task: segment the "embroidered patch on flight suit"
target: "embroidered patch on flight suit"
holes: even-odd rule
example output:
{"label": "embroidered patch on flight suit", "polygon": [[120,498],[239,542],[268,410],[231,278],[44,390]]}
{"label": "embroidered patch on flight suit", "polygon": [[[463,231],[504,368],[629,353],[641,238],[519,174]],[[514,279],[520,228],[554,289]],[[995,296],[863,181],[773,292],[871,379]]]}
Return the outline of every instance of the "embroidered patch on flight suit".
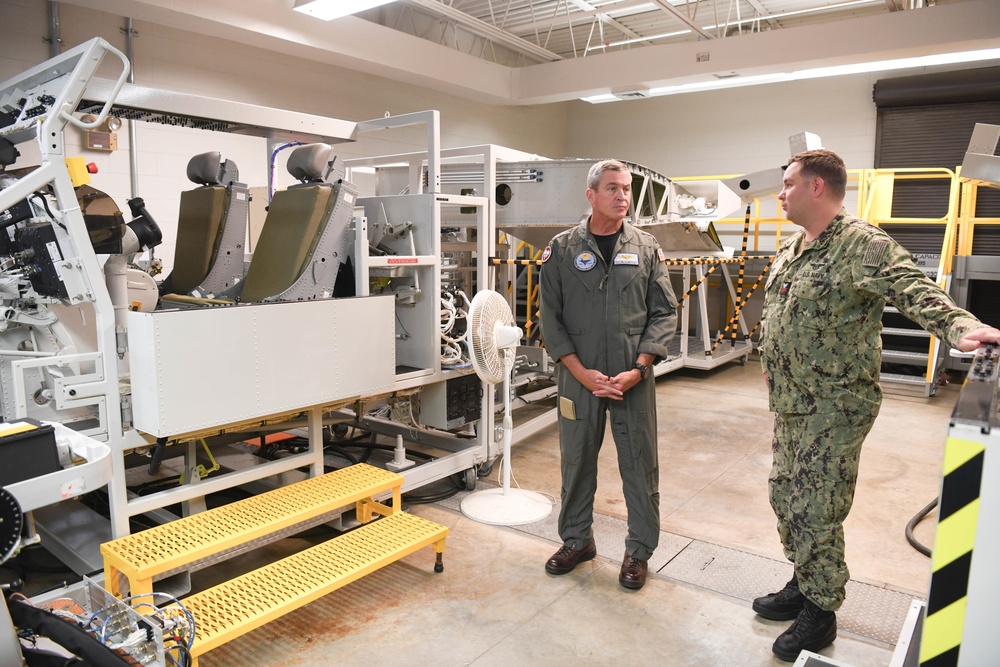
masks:
{"label": "embroidered patch on flight suit", "polygon": [[577,269],[581,271],[588,271],[594,268],[597,263],[597,259],[596,255],[588,251],[583,251],[575,257],[574,264]]}
{"label": "embroidered patch on flight suit", "polygon": [[889,241],[885,240],[875,240],[870,243],[863,258],[862,265],[868,267],[874,267],[881,266],[884,262],[889,249]]}
{"label": "embroidered patch on flight suit", "polygon": [[663,262],[667,260],[666,259],[664,251],[659,247],[657,247],[657,254],[659,261]]}
{"label": "embroidered patch on flight suit", "polygon": [[639,266],[639,258],[637,254],[633,253],[619,253],[614,260],[614,265],[624,265]]}
{"label": "embroidered patch on flight suit", "polygon": [[547,261],[551,255],[551,246],[546,246],[544,250],[542,255],[541,260],[543,263]]}

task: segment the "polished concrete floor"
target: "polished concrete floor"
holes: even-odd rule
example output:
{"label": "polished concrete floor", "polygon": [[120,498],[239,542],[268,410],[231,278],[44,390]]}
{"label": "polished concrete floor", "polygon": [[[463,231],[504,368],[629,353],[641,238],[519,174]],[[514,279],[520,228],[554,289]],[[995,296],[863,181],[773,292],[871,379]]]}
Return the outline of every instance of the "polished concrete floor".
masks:
{"label": "polished concrete floor", "polygon": [[[614,450],[608,435],[602,458],[596,514],[599,557],[563,577],[545,574],[543,563],[559,545],[554,514],[536,524],[514,527],[489,526],[464,517],[459,508],[465,493],[435,504],[411,506],[408,510],[450,527],[443,573],[434,574],[432,550],[422,550],[204,656],[202,667],[241,665],[602,665],[621,664],[749,666],[782,664],[770,652],[771,641],[789,624],[763,620],[750,609],[751,597],[780,587],[792,571],[782,555],[766,493],[771,422],[758,363],[732,364],[707,372],[682,370],[657,380],[661,477],[662,539],[651,563],[651,579],[641,591],[627,591],[616,583],[624,545],[624,508]],[[888,666],[911,599],[925,597],[930,571],[929,560],[908,544],[903,533],[907,521],[938,494],[942,451],[957,387],[945,387],[929,399],[909,389],[888,387],[881,414],[865,445],[855,507],[846,525],[848,561],[852,575],[847,601],[838,616],[841,632],[835,644],[820,653],[847,666]],[[559,498],[558,442],[554,426],[515,446],[512,467],[519,486]],[[915,536],[928,547],[933,540],[933,516],[918,525]]]}

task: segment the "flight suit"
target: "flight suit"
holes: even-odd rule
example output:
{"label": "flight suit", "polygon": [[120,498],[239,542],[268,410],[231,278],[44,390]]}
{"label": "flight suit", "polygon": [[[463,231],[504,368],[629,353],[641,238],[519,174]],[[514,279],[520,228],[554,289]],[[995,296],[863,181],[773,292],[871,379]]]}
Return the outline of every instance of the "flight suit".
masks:
{"label": "flight suit", "polygon": [[770,501],[778,520],[778,530],[786,556],[793,563],[802,593],[822,610],[834,611],[842,605],[849,573],[844,557],[843,523],[851,507],[856,486],[861,445],[874,422],[880,406],[881,322],[884,303],[888,302],[913,321],[954,347],[967,332],[983,326],[973,315],[961,309],[915,265],[912,255],[880,229],[841,210],[824,232],[810,243],[805,243],[803,231],[792,236],[778,249],[766,287],[759,349],[763,370],[768,374],[770,410],[775,413],[773,464],[769,479]]}
{"label": "flight suit", "polygon": [[[653,236],[624,222],[610,262],[605,262],[589,229],[589,220],[556,236],[545,251],[540,280],[542,336],[549,355],[555,360],[574,352],[586,368],[598,370],[611,377],[633,368],[640,353],[651,353],[657,362],[668,355],[667,346],[676,328],[676,302],[659,246]],[[646,561],[657,545],[660,530],[655,385],[653,373],[625,393],[622,401],[596,397],[559,363],[557,369],[562,482],[559,532],[565,546],[581,550],[593,535],[593,503],[597,485],[597,464],[609,410],[627,508],[629,533],[626,545],[627,554]]]}

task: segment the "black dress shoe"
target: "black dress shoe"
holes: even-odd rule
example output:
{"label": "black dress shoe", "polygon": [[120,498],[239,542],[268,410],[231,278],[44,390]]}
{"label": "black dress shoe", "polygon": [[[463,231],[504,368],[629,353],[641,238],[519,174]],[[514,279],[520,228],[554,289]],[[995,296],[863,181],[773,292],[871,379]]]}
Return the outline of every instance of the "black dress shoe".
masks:
{"label": "black dress shoe", "polygon": [[790,620],[796,618],[803,609],[806,598],[800,591],[796,577],[794,575],[781,591],[756,598],[753,602],[752,609],[758,614],[770,620]]}
{"label": "black dress shoe", "polygon": [[832,611],[824,611],[807,599],[801,612],[794,623],[776,639],[772,647],[773,653],[781,660],[792,662],[798,658],[800,652],[804,650],[815,652],[832,644],[837,635],[836,613]]}
{"label": "black dress shoe", "polygon": [[648,561],[635,558],[626,554],[624,558],[619,577],[619,581],[622,586],[629,589],[637,590],[642,588],[646,581],[648,568]]}
{"label": "black dress shoe", "polygon": [[589,542],[580,550],[576,550],[564,545],[548,560],[545,566],[546,572],[555,575],[561,575],[571,572],[579,563],[591,560],[596,556],[597,552],[595,539],[591,538]]}

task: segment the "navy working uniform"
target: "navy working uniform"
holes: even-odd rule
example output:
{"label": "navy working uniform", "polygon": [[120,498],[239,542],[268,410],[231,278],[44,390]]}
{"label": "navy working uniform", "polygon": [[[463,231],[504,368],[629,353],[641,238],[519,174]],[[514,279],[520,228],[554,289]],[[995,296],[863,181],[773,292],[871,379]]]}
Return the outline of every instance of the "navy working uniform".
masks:
{"label": "navy working uniform", "polygon": [[[660,248],[653,236],[624,222],[609,261],[605,261],[589,228],[589,219],[555,237],[544,253],[540,281],[542,331],[547,352],[554,360],[575,352],[584,366],[612,377],[633,368],[640,353],[653,354],[656,363],[668,354],[667,346],[676,329],[676,302]],[[561,363],[557,365],[562,482],[559,532],[565,546],[580,551],[593,536],[593,504],[597,483],[597,463],[609,409],[628,514],[627,555],[646,561],[657,545],[660,530],[655,383],[652,373],[624,394],[622,401],[593,396]]]}
{"label": "navy working uniform", "polygon": [[964,334],[983,326],[973,315],[957,307],[945,292],[922,273],[909,253],[882,230],[841,210],[827,228],[808,245],[802,231],[792,236],[778,249],[766,287],[760,350],[763,369],[768,375],[771,411],[775,413],[773,447],[774,461],[769,480],[770,500],[778,520],[778,531],[787,557],[794,565],[801,592],[822,610],[835,611],[843,602],[849,574],[844,558],[843,523],[852,505],[862,442],[873,424],[880,406],[881,320],[884,302],[955,348]]}

